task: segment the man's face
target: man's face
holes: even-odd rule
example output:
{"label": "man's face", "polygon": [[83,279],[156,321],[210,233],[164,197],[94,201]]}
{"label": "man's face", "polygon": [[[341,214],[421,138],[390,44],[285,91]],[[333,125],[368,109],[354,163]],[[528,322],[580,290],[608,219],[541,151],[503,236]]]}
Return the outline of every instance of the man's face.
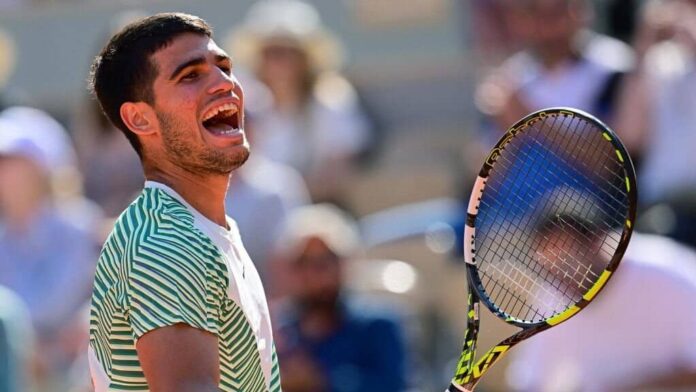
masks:
{"label": "man's face", "polygon": [[165,157],[177,166],[196,174],[228,174],[245,162],[249,154],[249,148],[244,131],[244,99],[242,87],[233,74],[231,60],[223,50],[219,48],[211,38],[199,34],[186,33],[175,38],[170,45],[154,53],[150,60],[158,68],[157,76],[153,83],[154,101],[153,106],[159,120],[160,136],[156,141],[164,151]]}
{"label": "man's face", "polygon": [[537,262],[551,275],[546,275],[547,280],[557,280],[562,283],[567,293],[581,293],[586,291],[599,275],[605,264],[598,253],[597,244],[592,240],[570,229],[564,230],[549,230],[536,240],[535,244],[537,256]]}
{"label": "man's face", "polygon": [[39,166],[31,160],[17,156],[7,155],[0,155],[0,214],[12,210],[16,212],[20,211],[24,212],[46,197],[46,191],[48,179],[47,176]]}
{"label": "man's face", "polygon": [[273,89],[284,88],[296,88],[296,86],[304,82],[305,75],[308,73],[309,65],[307,55],[299,48],[287,44],[277,43],[271,43],[264,46],[261,52],[261,60],[259,64],[259,77]]}
{"label": "man's face", "polygon": [[307,306],[318,307],[331,307],[335,306],[341,287],[341,278],[340,257],[333,253],[322,240],[315,238],[308,239],[299,257],[293,263],[295,294],[300,301]]}

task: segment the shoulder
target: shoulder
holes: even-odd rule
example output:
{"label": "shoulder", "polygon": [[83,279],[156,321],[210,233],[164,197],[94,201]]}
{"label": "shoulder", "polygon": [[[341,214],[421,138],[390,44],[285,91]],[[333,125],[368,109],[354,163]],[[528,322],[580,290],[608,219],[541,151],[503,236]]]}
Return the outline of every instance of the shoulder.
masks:
{"label": "shoulder", "polygon": [[193,258],[217,253],[211,240],[195,227],[193,215],[182,203],[162,190],[154,188],[145,188],[141,194],[119,217],[107,242],[107,246],[116,245],[132,257],[144,256],[143,252],[156,254],[158,259],[168,259],[175,255]]}
{"label": "shoulder", "polygon": [[630,46],[619,40],[611,37],[588,31],[583,33],[582,39],[585,45],[582,51],[582,56],[591,63],[609,72],[628,72],[634,67],[635,61],[635,56]]}
{"label": "shoulder", "polygon": [[655,281],[661,280],[669,282],[671,286],[677,284],[683,287],[689,287],[696,292],[696,252],[692,249],[673,240],[662,236],[643,234],[634,234],[626,253],[625,260],[618,269],[624,268],[628,273],[649,275]]}
{"label": "shoulder", "polygon": [[153,188],[146,188],[140,195],[119,217],[114,226],[114,231],[120,231],[134,239],[142,239],[142,235],[148,236],[154,233],[160,233],[169,231],[173,233],[192,230],[194,219],[192,214],[187,210],[185,206],[162,190]]}
{"label": "shoulder", "polygon": [[[671,239],[655,235],[639,234],[634,233],[624,258],[617,270],[616,282],[611,283],[608,289],[615,294],[611,301],[614,305],[608,307],[616,306],[620,303],[634,303],[645,312],[650,308],[660,312],[666,300],[676,308],[684,308],[679,317],[692,317],[696,316],[692,305],[693,299],[696,295],[696,255],[693,250]],[[614,310],[607,309],[607,313]]]}
{"label": "shoulder", "polygon": [[647,52],[645,61],[647,69],[652,77],[661,81],[673,80],[678,81],[693,70],[694,66],[693,57],[690,52],[681,45],[673,41],[666,41],[653,45]]}

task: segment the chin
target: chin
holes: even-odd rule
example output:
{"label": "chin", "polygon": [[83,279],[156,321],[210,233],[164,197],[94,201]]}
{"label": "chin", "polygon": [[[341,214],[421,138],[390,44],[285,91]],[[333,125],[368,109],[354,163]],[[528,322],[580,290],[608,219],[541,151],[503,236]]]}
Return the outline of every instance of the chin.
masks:
{"label": "chin", "polygon": [[239,146],[235,149],[231,163],[231,167],[230,172],[235,170],[242,166],[249,158],[250,154],[250,150],[248,144],[246,141],[243,145]]}

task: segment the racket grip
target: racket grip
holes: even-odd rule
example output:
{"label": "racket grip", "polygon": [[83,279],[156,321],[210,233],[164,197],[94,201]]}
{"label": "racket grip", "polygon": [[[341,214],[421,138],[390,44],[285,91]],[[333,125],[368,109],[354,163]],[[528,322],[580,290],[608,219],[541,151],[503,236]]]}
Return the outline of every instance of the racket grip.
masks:
{"label": "racket grip", "polygon": [[465,387],[457,385],[455,384],[453,382],[445,392],[471,392],[473,391],[465,388]]}

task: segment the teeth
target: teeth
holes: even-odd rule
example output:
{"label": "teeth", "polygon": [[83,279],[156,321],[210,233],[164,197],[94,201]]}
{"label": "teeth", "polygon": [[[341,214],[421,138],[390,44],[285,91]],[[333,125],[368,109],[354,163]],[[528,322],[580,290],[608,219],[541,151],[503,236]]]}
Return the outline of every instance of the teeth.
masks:
{"label": "teeth", "polygon": [[236,128],[233,128],[228,130],[217,132],[215,132],[216,134],[225,136],[230,135],[232,135],[240,131]]}
{"label": "teeth", "polygon": [[218,113],[226,111],[230,111],[229,116],[233,115],[234,114],[238,111],[237,105],[230,103],[216,107],[211,110],[203,117],[203,121],[206,121],[217,115]]}

